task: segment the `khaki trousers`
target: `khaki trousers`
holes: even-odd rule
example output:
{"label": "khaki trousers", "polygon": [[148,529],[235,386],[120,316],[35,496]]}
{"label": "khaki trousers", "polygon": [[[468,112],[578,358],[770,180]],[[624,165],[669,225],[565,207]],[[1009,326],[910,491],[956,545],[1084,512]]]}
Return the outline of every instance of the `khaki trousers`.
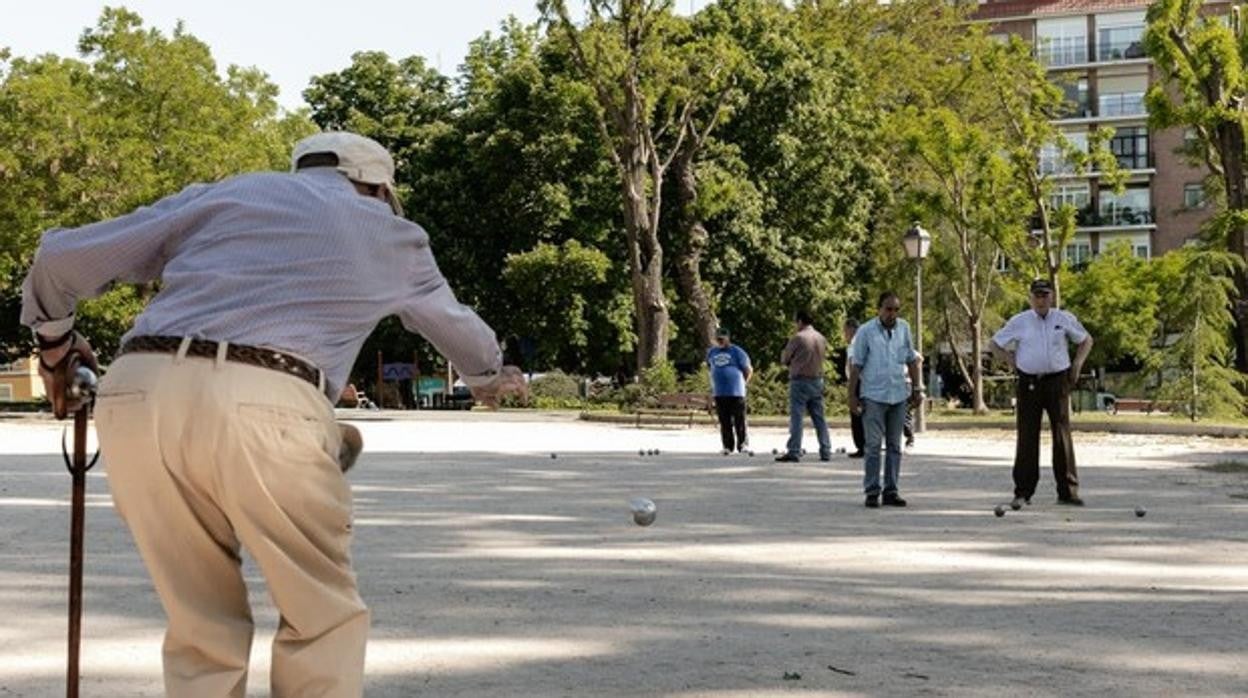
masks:
{"label": "khaki trousers", "polygon": [[305,381],[267,369],[225,361],[223,351],[217,360],[160,354],[127,354],[117,360],[103,379],[96,409],[97,429],[116,508],[131,531],[169,620],[162,651],[166,695],[175,698],[244,697],[253,622],[241,569],[240,547],[245,548],[261,569],[280,617],[271,657],[271,690],[274,697],[360,697],[369,614],[358,592],[350,558],[351,493],[336,461],[341,439],[328,400]]}

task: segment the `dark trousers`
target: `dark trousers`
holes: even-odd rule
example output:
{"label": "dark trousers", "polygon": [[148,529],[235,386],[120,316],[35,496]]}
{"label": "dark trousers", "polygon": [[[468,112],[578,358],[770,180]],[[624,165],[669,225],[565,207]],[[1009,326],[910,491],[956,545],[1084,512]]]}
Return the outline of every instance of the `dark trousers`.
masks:
{"label": "dark trousers", "polygon": [[[856,452],[863,452],[865,440],[865,432],[862,414],[851,411],[850,416],[851,435]],[[859,385],[858,397],[861,402],[861,382]]]}
{"label": "dark trousers", "polygon": [[718,418],[721,429],[721,438],[724,450],[734,451],[744,449],[747,443],[746,412],[745,398],[728,396],[726,397],[716,396],[715,401]]}
{"label": "dark trousers", "polygon": [[855,451],[862,452],[864,447],[865,438],[865,434],[862,416],[860,413],[851,413],[850,417],[851,425],[851,433]]}
{"label": "dark trousers", "polygon": [[1019,372],[1016,396],[1017,445],[1013,476],[1016,496],[1030,498],[1035,492],[1039,479],[1039,451],[1042,414],[1047,413],[1052,433],[1052,464],[1058,497],[1063,499],[1078,495],[1078,479],[1070,427],[1069,394],[1065,372],[1036,376]]}

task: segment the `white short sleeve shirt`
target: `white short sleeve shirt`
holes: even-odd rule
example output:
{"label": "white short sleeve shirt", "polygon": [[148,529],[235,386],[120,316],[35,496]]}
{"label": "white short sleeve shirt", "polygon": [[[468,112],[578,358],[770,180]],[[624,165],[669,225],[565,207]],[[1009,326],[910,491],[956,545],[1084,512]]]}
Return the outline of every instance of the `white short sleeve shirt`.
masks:
{"label": "white short sleeve shirt", "polygon": [[1071,367],[1069,343],[1080,344],[1088,337],[1088,332],[1074,315],[1064,310],[1053,308],[1043,317],[1030,309],[1012,316],[1004,327],[993,336],[993,342],[1000,347],[1014,350],[1017,369],[1027,374],[1040,375],[1065,371]]}

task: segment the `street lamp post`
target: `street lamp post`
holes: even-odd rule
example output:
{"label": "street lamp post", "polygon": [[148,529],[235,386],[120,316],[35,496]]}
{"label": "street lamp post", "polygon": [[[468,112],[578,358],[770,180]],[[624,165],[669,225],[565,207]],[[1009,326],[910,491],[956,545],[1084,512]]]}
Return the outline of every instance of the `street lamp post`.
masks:
{"label": "street lamp post", "polygon": [[[915,327],[915,343],[917,351],[924,356],[924,362],[929,360],[928,356],[923,353],[922,308],[922,272],[923,260],[928,254],[931,243],[931,235],[915,221],[903,237],[903,244],[908,257],[915,260],[916,266]],[[925,402],[915,411],[914,428],[915,433],[925,431]]]}

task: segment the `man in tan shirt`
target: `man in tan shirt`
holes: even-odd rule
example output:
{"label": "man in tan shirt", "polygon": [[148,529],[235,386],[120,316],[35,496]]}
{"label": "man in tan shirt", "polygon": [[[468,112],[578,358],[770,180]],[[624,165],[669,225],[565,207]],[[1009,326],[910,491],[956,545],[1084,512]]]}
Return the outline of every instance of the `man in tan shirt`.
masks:
{"label": "man in tan shirt", "polygon": [[823,405],[823,362],[827,352],[827,341],[813,326],[813,320],[809,312],[803,310],[796,313],[795,318],[796,331],[782,352],[781,362],[789,368],[789,417],[790,435],[786,447],[786,452],[775,459],[779,462],[800,462],[801,450],[803,424],[803,411],[809,412],[818,439],[820,461],[830,461],[831,449]]}

